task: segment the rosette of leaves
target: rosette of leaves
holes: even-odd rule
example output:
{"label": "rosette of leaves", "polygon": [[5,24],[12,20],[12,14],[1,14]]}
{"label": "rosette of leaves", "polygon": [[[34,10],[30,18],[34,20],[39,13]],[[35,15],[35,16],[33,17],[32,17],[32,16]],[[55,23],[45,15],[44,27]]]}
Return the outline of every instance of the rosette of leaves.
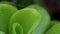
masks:
{"label": "rosette of leaves", "polygon": [[0,4],[0,34],[44,34],[45,31],[48,27],[50,23],[50,17],[46,10],[42,7],[41,7],[38,5],[32,5],[20,10],[17,10],[14,6],[7,4]]}

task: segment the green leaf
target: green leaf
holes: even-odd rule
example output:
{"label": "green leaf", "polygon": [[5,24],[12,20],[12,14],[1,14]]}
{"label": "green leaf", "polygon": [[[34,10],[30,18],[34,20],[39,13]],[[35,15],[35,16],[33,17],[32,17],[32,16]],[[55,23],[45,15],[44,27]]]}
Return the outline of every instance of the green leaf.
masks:
{"label": "green leaf", "polygon": [[50,24],[45,33],[53,26],[56,24],[60,23],[59,21],[55,20],[54,20],[50,22]]}
{"label": "green leaf", "polygon": [[50,28],[46,34],[60,34],[60,23],[56,24]]}
{"label": "green leaf", "polygon": [[[10,20],[10,34],[12,34],[12,30],[13,28],[12,27],[14,23],[18,23],[22,26],[23,30],[23,34],[31,34],[31,33],[38,25],[41,19],[41,17],[40,13],[36,10],[32,8],[24,8],[26,9],[19,10],[14,14],[13,15]],[[18,31],[17,29],[16,31]],[[17,32],[16,34],[18,34]],[[18,26],[17,25],[17,27],[18,27]]]}
{"label": "green leaf", "polygon": [[49,27],[50,23],[50,18],[49,14],[48,14],[46,9],[43,7],[36,4],[34,4],[27,7],[28,8],[33,8],[37,10],[40,14],[41,16],[41,20],[38,26],[33,32],[32,34],[44,34],[47,28]]}
{"label": "green leaf", "polygon": [[0,4],[0,31],[2,31],[6,33],[7,34],[9,33],[9,20],[13,13],[16,12],[17,9],[14,7],[8,4]]}
{"label": "green leaf", "polygon": [[4,32],[0,31],[0,34],[6,34]]}
{"label": "green leaf", "polygon": [[[14,23],[12,27],[12,32],[11,30],[12,34],[23,34],[23,30],[22,26],[18,23]],[[9,34],[11,34],[10,32]]]}

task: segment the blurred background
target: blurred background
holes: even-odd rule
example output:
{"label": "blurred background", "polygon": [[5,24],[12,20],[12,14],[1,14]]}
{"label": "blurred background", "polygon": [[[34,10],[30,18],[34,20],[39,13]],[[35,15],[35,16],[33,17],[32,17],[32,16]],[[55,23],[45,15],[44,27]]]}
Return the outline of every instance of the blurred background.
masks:
{"label": "blurred background", "polygon": [[45,7],[51,17],[51,20],[59,20],[60,22],[60,0],[0,0],[0,3],[7,3],[11,4],[17,8],[18,9],[22,9],[32,4],[39,4],[39,5],[44,7],[44,9]]}

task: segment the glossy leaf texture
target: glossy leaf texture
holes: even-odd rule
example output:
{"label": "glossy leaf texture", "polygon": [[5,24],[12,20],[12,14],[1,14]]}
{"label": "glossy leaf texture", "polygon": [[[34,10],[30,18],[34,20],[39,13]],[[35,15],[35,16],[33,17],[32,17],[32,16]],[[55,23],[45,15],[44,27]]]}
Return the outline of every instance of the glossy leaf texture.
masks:
{"label": "glossy leaf texture", "polygon": [[45,33],[53,26],[60,23],[60,21],[56,20],[54,20],[50,22],[50,24]]}
{"label": "glossy leaf texture", "polygon": [[49,27],[50,23],[50,18],[49,14],[48,14],[46,9],[43,7],[36,4],[34,4],[27,7],[28,8],[33,8],[37,10],[40,14],[41,16],[41,20],[37,28],[36,27],[36,31],[35,29],[32,34],[44,34],[47,28]]}
{"label": "glossy leaf texture", "polygon": [[[32,34],[32,33],[39,24],[39,23],[41,20],[41,15],[40,14],[36,9],[32,8],[25,8],[21,10],[19,10],[11,16],[9,29],[10,33],[8,34]],[[15,23],[16,23],[17,23],[16,25]],[[15,25],[14,27],[14,23]]]}
{"label": "glossy leaf texture", "polygon": [[[9,20],[13,13],[17,11],[18,10],[14,7],[8,4],[0,4],[0,31],[1,31],[5,33],[6,34],[10,33],[9,32]],[[0,32],[0,33],[1,33],[2,32]]]}
{"label": "glossy leaf texture", "polygon": [[46,33],[47,34],[60,34],[60,23],[59,23],[57,24],[56,24],[49,29]]}

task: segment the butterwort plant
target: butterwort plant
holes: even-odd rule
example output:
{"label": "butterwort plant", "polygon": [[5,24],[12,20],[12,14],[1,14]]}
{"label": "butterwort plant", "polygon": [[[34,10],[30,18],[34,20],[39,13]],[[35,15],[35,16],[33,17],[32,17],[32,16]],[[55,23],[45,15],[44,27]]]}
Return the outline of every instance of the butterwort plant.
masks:
{"label": "butterwort plant", "polygon": [[18,10],[14,7],[12,5],[6,4],[0,4],[0,34],[30,34],[35,30],[39,23],[41,19],[41,16],[39,12],[36,12],[38,11],[32,8],[28,8],[20,10]]}
{"label": "butterwort plant", "polygon": [[[60,24],[57,24],[55,25],[46,32],[47,29],[47,30],[50,24],[50,17],[49,14],[48,14],[46,9],[36,4],[31,5],[25,8],[23,8],[23,9],[19,10],[17,8],[9,4],[0,4],[0,34],[55,34],[54,32],[57,30],[57,33],[56,34],[58,34],[60,32],[60,30],[57,30],[58,29],[60,28],[58,26],[60,25]],[[56,27],[58,27],[58,28],[56,28]],[[57,26],[55,27],[55,26]],[[53,30],[53,31],[52,30]],[[46,32],[46,33],[45,33]]]}

